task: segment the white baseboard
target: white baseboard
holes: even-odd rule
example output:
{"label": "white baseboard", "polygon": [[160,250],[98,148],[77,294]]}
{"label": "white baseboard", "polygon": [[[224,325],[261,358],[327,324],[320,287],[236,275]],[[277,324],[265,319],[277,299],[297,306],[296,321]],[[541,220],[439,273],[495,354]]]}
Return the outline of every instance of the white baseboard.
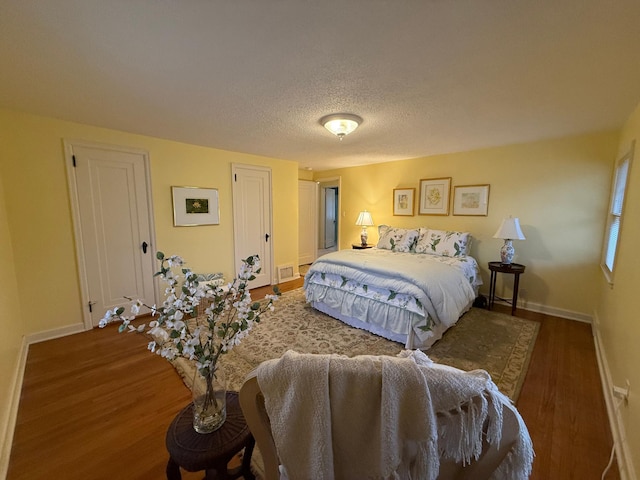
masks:
{"label": "white baseboard", "polygon": [[[592,323],[593,317],[587,314],[572,311],[548,306],[530,302],[518,302],[517,308],[534,312],[541,313],[562,318],[588,323]],[[507,302],[496,299],[496,303],[505,305],[509,305]],[[488,300],[488,295],[486,295],[486,296]]]}
{"label": "white baseboard", "polygon": [[[616,457],[621,480],[637,480],[637,478],[632,461],[632,457],[626,437],[625,429],[617,407],[616,409],[617,402],[613,394],[613,382],[606,355],[603,347],[599,329],[599,320],[596,311],[593,316],[595,320],[592,324],[596,354],[609,421],[613,439],[615,444]],[[619,408],[625,408],[624,405]]]}
{"label": "white baseboard", "polygon": [[40,342],[53,339],[58,338],[77,333],[80,333],[86,330],[84,324],[85,323],[78,323],[76,324],[70,325],[63,327],[58,328],[39,332],[33,334],[27,335],[26,340],[29,345]]}
{"label": "white baseboard", "polygon": [[9,463],[16,423],[24,376],[25,369],[29,346],[25,336],[23,337],[18,359],[13,376],[9,392],[12,392],[8,407],[3,417],[2,422],[4,429],[1,436],[2,442],[0,453],[0,479],[6,479],[8,472]]}

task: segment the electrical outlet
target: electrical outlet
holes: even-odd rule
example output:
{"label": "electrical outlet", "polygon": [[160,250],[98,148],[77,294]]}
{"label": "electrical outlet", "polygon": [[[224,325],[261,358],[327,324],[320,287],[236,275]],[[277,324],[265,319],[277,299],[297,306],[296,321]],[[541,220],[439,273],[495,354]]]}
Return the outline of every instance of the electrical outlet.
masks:
{"label": "electrical outlet", "polygon": [[614,386],[613,389],[613,395],[617,398],[621,399],[625,401],[628,401],[629,390],[630,388],[630,384],[629,380],[626,380],[626,386],[624,387]]}

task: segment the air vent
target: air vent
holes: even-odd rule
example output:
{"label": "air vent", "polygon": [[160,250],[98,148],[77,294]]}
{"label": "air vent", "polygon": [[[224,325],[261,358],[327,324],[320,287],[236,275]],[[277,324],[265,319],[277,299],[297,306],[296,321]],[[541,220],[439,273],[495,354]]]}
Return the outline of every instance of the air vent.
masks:
{"label": "air vent", "polygon": [[292,280],[296,278],[294,271],[294,266],[291,264],[284,264],[286,265],[281,265],[277,267],[278,277],[278,283],[286,282]]}

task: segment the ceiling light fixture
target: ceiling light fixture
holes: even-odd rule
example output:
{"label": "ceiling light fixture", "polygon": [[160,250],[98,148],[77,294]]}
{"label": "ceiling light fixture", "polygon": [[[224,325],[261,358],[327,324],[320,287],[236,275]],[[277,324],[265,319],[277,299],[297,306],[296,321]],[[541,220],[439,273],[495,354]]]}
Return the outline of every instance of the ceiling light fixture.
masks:
{"label": "ceiling light fixture", "polygon": [[347,135],[354,131],[363,121],[361,117],[353,114],[334,114],[323,117],[319,122],[328,130],[335,135],[341,140]]}

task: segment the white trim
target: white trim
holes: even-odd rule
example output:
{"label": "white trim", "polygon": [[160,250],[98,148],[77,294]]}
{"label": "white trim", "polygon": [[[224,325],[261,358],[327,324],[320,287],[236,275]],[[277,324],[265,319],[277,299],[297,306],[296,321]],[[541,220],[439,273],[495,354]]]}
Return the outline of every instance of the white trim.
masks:
{"label": "white trim", "polygon": [[2,444],[0,454],[0,479],[6,479],[9,463],[18,412],[29,346],[25,336],[23,336],[19,354],[9,391],[11,394],[8,407],[3,415],[2,424],[4,427],[2,434]]}
{"label": "white trim", "polygon": [[[335,248],[338,250],[342,249],[341,244],[341,238],[342,226],[344,219],[344,212],[342,209],[342,193],[341,176],[335,176],[331,177],[324,177],[313,180],[318,184],[319,193],[318,191],[318,246],[324,246],[324,211],[323,190],[326,188],[338,187],[338,206],[337,229],[337,240]],[[323,247],[319,250],[325,250]]]}
{"label": "white trim", "polygon": [[632,457],[627,439],[623,422],[619,412],[616,408],[616,401],[613,395],[613,382],[605,351],[603,347],[599,329],[600,324],[597,312],[593,312],[595,321],[592,324],[596,354],[609,421],[615,448],[617,462],[621,480],[637,480],[637,478],[632,461]]}
{"label": "white trim", "polygon": [[37,332],[26,336],[26,340],[29,345],[70,335],[83,332],[87,330],[83,323],[78,323],[53,329]]}
{"label": "white trim", "polygon": [[[75,243],[75,251],[78,268],[78,276],[80,285],[81,301],[81,308],[84,326],[84,330],[91,330],[93,326],[90,313],[86,307],[90,301],[86,265],[84,259],[84,247],[80,224],[80,204],[78,196],[76,172],[73,162],[73,147],[78,146],[137,154],[143,156],[145,174],[146,192],[149,221],[150,253],[152,259],[156,259],[156,246],[155,225],[150,167],[149,151],[141,149],[74,139],[63,139],[67,177],[67,185],[71,205],[72,219]],[[158,304],[159,292],[158,278],[155,278],[153,283],[155,304]],[[155,272],[155,262],[151,269]]]}
{"label": "white trim", "polygon": [[[567,319],[591,324],[593,321],[593,317],[587,314],[540,304],[530,302],[518,302],[517,308],[538,313],[541,313],[553,316]],[[496,298],[495,303],[506,305],[511,305],[505,301]],[[487,298],[488,298],[488,294],[484,294]]]}

